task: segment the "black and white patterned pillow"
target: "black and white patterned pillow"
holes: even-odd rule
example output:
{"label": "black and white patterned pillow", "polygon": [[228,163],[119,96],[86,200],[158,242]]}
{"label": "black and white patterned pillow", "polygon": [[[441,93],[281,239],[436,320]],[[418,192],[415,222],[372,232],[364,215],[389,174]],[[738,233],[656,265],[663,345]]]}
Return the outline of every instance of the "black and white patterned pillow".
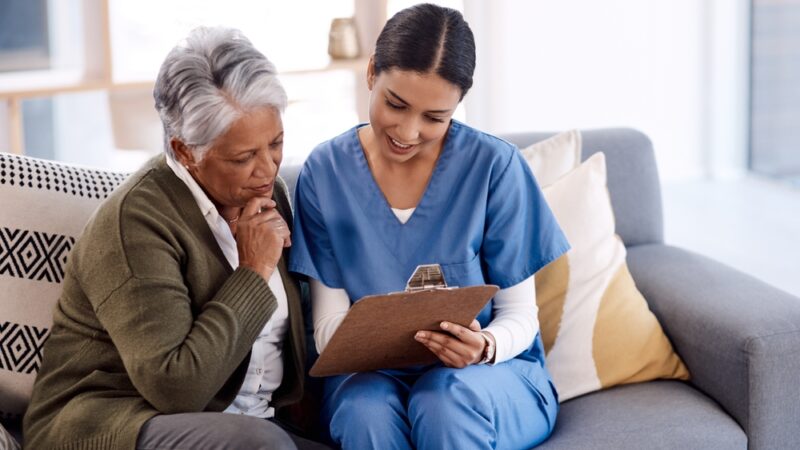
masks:
{"label": "black and white patterned pillow", "polygon": [[89,218],[103,200],[126,178],[126,174],[4,153],[0,153],[0,421],[12,426],[17,425],[28,404],[34,379],[41,364],[42,347],[49,334],[52,321],[52,311],[61,291],[65,266],[69,253]]}

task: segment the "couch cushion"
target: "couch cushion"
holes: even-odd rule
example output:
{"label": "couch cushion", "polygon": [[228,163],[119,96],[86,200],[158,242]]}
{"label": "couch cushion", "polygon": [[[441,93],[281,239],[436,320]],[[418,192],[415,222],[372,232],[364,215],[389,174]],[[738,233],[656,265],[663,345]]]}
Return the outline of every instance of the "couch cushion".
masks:
{"label": "couch cushion", "polygon": [[551,185],[543,188],[544,195],[572,247],[567,253],[536,274],[537,305],[548,366],[562,401],[596,390],[620,384],[637,382],[660,378],[688,378],[688,371],[676,354],[646,302],[636,288],[625,261],[626,249],[614,232],[614,220],[606,185],[606,171],[604,153],[598,153]]}
{"label": "couch cushion", "polygon": [[746,449],[748,443],[746,435],[739,425],[712,400],[688,384],[677,381],[653,381],[616,387],[577,398],[562,404],[552,436],[538,448],[543,450],[564,449],[719,449]]}
{"label": "couch cushion", "polygon": [[34,379],[41,363],[41,349],[49,334],[52,318],[52,310],[60,294],[68,254],[90,216],[100,203],[124,178],[122,174],[15,155],[0,153],[0,202],[3,206],[3,213],[0,217],[0,421],[9,424],[18,423],[28,404]]}

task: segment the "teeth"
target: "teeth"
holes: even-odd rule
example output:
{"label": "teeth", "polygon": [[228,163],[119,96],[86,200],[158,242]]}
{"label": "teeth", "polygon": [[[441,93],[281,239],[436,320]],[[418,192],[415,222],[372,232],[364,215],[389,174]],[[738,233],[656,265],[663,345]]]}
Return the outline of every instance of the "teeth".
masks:
{"label": "teeth", "polygon": [[406,149],[411,147],[411,145],[404,145],[392,138],[390,138],[391,142],[398,147],[403,148],[401,149]]}

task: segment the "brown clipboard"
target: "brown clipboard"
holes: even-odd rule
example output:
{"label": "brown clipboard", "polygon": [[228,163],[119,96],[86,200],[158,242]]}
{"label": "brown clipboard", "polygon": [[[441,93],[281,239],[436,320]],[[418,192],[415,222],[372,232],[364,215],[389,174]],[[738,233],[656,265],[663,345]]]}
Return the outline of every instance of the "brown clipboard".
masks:
{"label": "brown clipboard", "polygon": [[460,288],[436,288],[379,295],[365,297],[353,304],[326,347],[310,371],[310,375],[316,377],[410,366],[435,362],[439,359],[413,337],[418,330],[441,330],[439,324],[446,320],[467,327],[499,289],[495,284]]}

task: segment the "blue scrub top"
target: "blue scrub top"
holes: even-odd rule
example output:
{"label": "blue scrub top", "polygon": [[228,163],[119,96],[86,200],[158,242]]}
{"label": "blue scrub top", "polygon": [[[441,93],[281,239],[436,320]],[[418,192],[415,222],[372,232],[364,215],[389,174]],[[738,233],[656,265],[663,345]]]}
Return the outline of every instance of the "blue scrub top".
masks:
{"label": "blue scrub top", "polygon": [[[528,166],[514,145],[453,120],[450,126],[440,155],[423,196],[409,220],[404,224],[399,221],[373,177],[358,137],[358,126],[318,146],[310,155],[299,174],[295,196],[295,214],[289,270],[317,279],[329,287],[345,289],[352,303],[368,295],[402,291],[417,265],[440,263],[448,286],[462,287],[493,283],[502,289],[518,284],[567,251],[569,246]],[[477,318],[485,327],[491,319],[491,301]]]}

